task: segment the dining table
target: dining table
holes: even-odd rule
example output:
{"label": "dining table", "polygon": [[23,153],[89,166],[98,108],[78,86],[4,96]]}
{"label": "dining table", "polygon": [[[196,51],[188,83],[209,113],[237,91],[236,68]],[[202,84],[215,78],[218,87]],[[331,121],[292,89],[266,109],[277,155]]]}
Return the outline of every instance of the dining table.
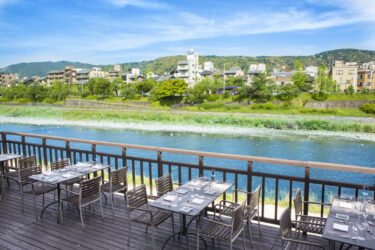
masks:
{"label": "dining table", "polygon": [[364,249],[375,249],[375,205],[373,201],[364,199],[360,200],[352,198],[342,198],[338,197],[333,199],[331,209],[328,215],[326,223],[324,228],[322,237],[330,242],[330,248],[334,250],[335,242],[348,245],[350,247],[354,246],[361,250]]}
{"label": "dining table", "polygon": [[[193,220],[200,216],[205,209],[227,190],[232,187],[232,183],[225,182],[213,179],[210,179],[202,177],[193,179],[174,190],[162,196],[153,202],[151,201],[149,205],[155,208],[166,210],[180,215],[181,220],[180,225],[180,231],[170,236],[164,243],[162,249],[163,249],[169,241],[177,235],[180,237],[185,236],[187,240],[187,244],[189,245],[188,234],[196,234],[194,233],[189,233],[188,229]],[[190,221],[187,224],[187,216],[191,217]]]}
{"label": "dining table", "polygon": [[[13,161],[24,156],[21,155],[12,153],[3,153],[5,154],[0,154],[0,160],[1,176],[2,186],[0,199],[1,199],[4,192],[4,177],[3,179],[5,172],[6,162]],[[7,166],[8,169],[12,169],[17,170],[16,164],[11,164],[11,166]],[[9,184],[9,178],[8,181],[8,186]]]}
{"label": "dining table", "polygon": [[[78,162],[78,163],[64,167],[64,168],[52,171],[46,171],[40,174],[30,176],[29,178],[36,181],[50,185],[56,185],[57,193],[57,199],[48,204],[42,209],[40,217],[42,217],[47,208],[52,205],[58,203],[57,209],[59,215],[60,207],[61,185],[68,181],[85,176],[88,176],[93,173],[107,169],[112,167],[109,165],[93,162]],[[57,223],[59,223],[59,216],[57,216]]]}

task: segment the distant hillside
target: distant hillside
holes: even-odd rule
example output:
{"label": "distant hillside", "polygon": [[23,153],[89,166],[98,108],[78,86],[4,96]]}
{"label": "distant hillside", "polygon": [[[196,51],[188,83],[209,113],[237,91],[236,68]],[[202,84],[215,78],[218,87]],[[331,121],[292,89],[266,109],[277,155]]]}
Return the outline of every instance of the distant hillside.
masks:
{"label": "distant hillside", "polygon": [[[343,59],[345,62],[352,61],[362,63],[371,61],[375,61],[375,51],[352,49],[340,49],[323,52],[309,56],[279,56],[275,57],[271,56],[260,56],[256,57],[240,56],[200,56],[199,61],[202,66],[205,61],[212,61],[217,69],[223,69],[225,62],[225,68],[228,69],[233,66],[239,66],[246,72],[250,63],[265,63],[268,70],[277,67],[277,64],[286,66],[293,70],[295,60],[300,60],[306,66],[313,65],[318,66],[322,64],[331,65],[333,60]],[[92,67],[93,65],[74,62],[61,61],[59,62],[47,62],[23,63],[11,65],[1,70],[0,71],[13,73],[17,73],[21,76],[33,76],[37,75],[42,76],[46,76],[48,71],[55,70],[62,70],[68,65],[83,68]],[[179,60],[185,60],[187,56],[181,55],[179,56],[171,56],[158,58],[154,60],[137,62],[123,63],[123,67],[126,71],[134,67],[136,68],[140,68],[142,73],[151,72],[162,74],[176,69],[178,59]],[[102,67],[107,70],[112,69],[114,65],[107,65]]]}
{"label": "distant hillside", "polygon": [[10,65],[0,70],[0,72],[14,73],[18,73],[20,77],[24,77],[24,76],[28,77],[37,76],[47,76],[47,73],[52,70],[61,70],[65,69],[65,66],[73,66],[77,68],[84,68],[93,67],[93,65],[84,63],[76,62],[62,61],[54,62],[49,61],[45,62],[40,62],[22,63]]}

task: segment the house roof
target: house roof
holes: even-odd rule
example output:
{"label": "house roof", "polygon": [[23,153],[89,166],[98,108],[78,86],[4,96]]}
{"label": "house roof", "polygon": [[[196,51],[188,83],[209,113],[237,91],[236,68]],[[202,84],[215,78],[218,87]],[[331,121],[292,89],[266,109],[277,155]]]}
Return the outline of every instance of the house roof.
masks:
{"label": "house roof", "polygon": [[168,75],[166,76],[162,76],[157,79],[155,80],[159,82],[161,81],[174,79],[176,78],[172,75]]}
{"label": "house roof", "polygon": [[297,72],[275,72],[270,74],[272,75],[270,76],[281,77],[291,77]]}
{"label": "house roof", "polygon": [[92,70],[88,69],[83,69],[81,70],[76,72],[76,74],[87,74]]}
{"label": "house roof", "polygon": [[234,74],[239,70],[241,70],[241,68],[239,67],[232,67],[227,71],[225,71],[225,74]]}
{"label": "house roof", "polygon": [[49,71],[48,74],[63,74],[64,72],[65,71],[57,70],[52,70],[54,71]]}
{"label": "house roof", "polygon": [[246,73],[250,74],[263,73],[265,73],[265,71],[261,70],[248,70],[248,72]]}
{"label": "house roof", "polygon": [[211,75],[214,73],[212,71],[208,70],[203,70],[203,71],[199,73],[202,75]]}

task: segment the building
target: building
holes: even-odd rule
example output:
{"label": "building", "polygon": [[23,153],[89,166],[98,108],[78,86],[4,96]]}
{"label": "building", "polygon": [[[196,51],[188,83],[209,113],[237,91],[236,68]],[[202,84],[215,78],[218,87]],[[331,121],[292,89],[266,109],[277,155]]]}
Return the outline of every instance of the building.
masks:
{"label": "building", "polygon": [[10,85],[15,84],[17,83],[19,79],[18,74],[6,73],[0,73],[0,86],[3,88],[9,87]]}
{"label": "building", "polygon": [[293,84],[292,80],[292,76],[297,72],[272,72],[269,78],[274,81],[276,85],[282,85],[289,84],[289,83]]}
{"label": "building", "polygon": [[360,66],[360,69],[375,70],[375,61],[370,61],[372,62],[364,63]]}
{"label": "building", "polygon": [[120,77],[120,71],[118,71],[112,70],[108,72],[107,77],[110,78],[108,79],[112,81],[113,80],[116,78]]}
{"label": "building", "polygon": [[88,82],[89,80],[89,74],[91,70],[89,69],[82,69],[76,72],[76,83],[79,84],[84,84]]}
{"label": "building", "polygon": [[316,78],[318,75],[318,67],[314,66],[309,66],[305,68],[304,72],[308,75],[313,78]]}
{"label": "building", "polygon": [[247,84],[251,84],[253,77],[258,76],[260,74],[266,73],[266,65],[264,64],[251,64],[247,73]]}
{"label": "building", "polygon": [[48,72],[47,81],[47,85],[51,85],[54,81],[61,81],[59,82],[64,83],[65,74],[65,70],[53,70],[55,71],[50,71]]}
{"label": "building", "polygon": [[240,67],[231,67],[229,70],[225,71],[224,76],[225,78],[232,77],[243,77],[244,75],[244,73]]}
{"label": "building", "polygon": [[122,68],[121,64],[115,64],[114,67],[114,71],[122,72]]}
{"label": "building", "polygon": [[354,89],[354,91],[357,91],[358,67],[357,63],[355,62],[346,62],[345,64],[343,60],[336,60],[332,68],[332,78],[336,83],[336,88],[337,90],[346,91],[351,85]]}
{"label": "building", "polygon": [[156,73],[152,72],[148,72],[146,75],[147,79],[151,78],[155,78],[154,79],[158,77],[158,75]]}
{"label": "building", "polygon": [[193,48],[191,50],[187,52],[186,60],[182,61],[178,61],[177,70],[177,78],[182,79],[184,79],[189,85],[189,87],[193,87],[196,82],[200,80],[199,67],[199,58],[198,53],[194,52]]}
{"label": "building", "polygon": [[89,79],[94,78],[106,78],[106,72],[102,71],[102,69],[98,67],[93,67],[89,73]]}
{"label": "building", "polygon": [[357,91],[363,91],[364,89],[372,91],[375,91],[375,68],[373,69],[359,69],[358,72]]}
{"label": "building", "polygon": [[210,61],[206,62],[204,62],[204,69],[202,70],[207,70],[213,72],[214,68],[214,63]]}
{"label": "building", "polygon": [[64,82],[67,84],[72,84],[77,80],[75,79],[76,69],[73,67],[75,66],[66,66],[64,72]]}

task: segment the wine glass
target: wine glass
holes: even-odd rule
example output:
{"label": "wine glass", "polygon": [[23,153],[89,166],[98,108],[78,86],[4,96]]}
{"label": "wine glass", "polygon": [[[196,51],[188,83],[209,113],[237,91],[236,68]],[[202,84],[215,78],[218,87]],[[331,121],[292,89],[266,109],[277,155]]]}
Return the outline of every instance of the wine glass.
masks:
{"label": "wine glass", "polygon": [[215,180],[215,171],[213,168],[211,171],[211,180]]}
{"label": "wine glass", "polygon": [[366,218],[365,213],[361,212],[358,217],[357,224],[358,230],[359,230],[357,239],[360,240],[365,240],[365,231],[368,227],[367,221]]}

